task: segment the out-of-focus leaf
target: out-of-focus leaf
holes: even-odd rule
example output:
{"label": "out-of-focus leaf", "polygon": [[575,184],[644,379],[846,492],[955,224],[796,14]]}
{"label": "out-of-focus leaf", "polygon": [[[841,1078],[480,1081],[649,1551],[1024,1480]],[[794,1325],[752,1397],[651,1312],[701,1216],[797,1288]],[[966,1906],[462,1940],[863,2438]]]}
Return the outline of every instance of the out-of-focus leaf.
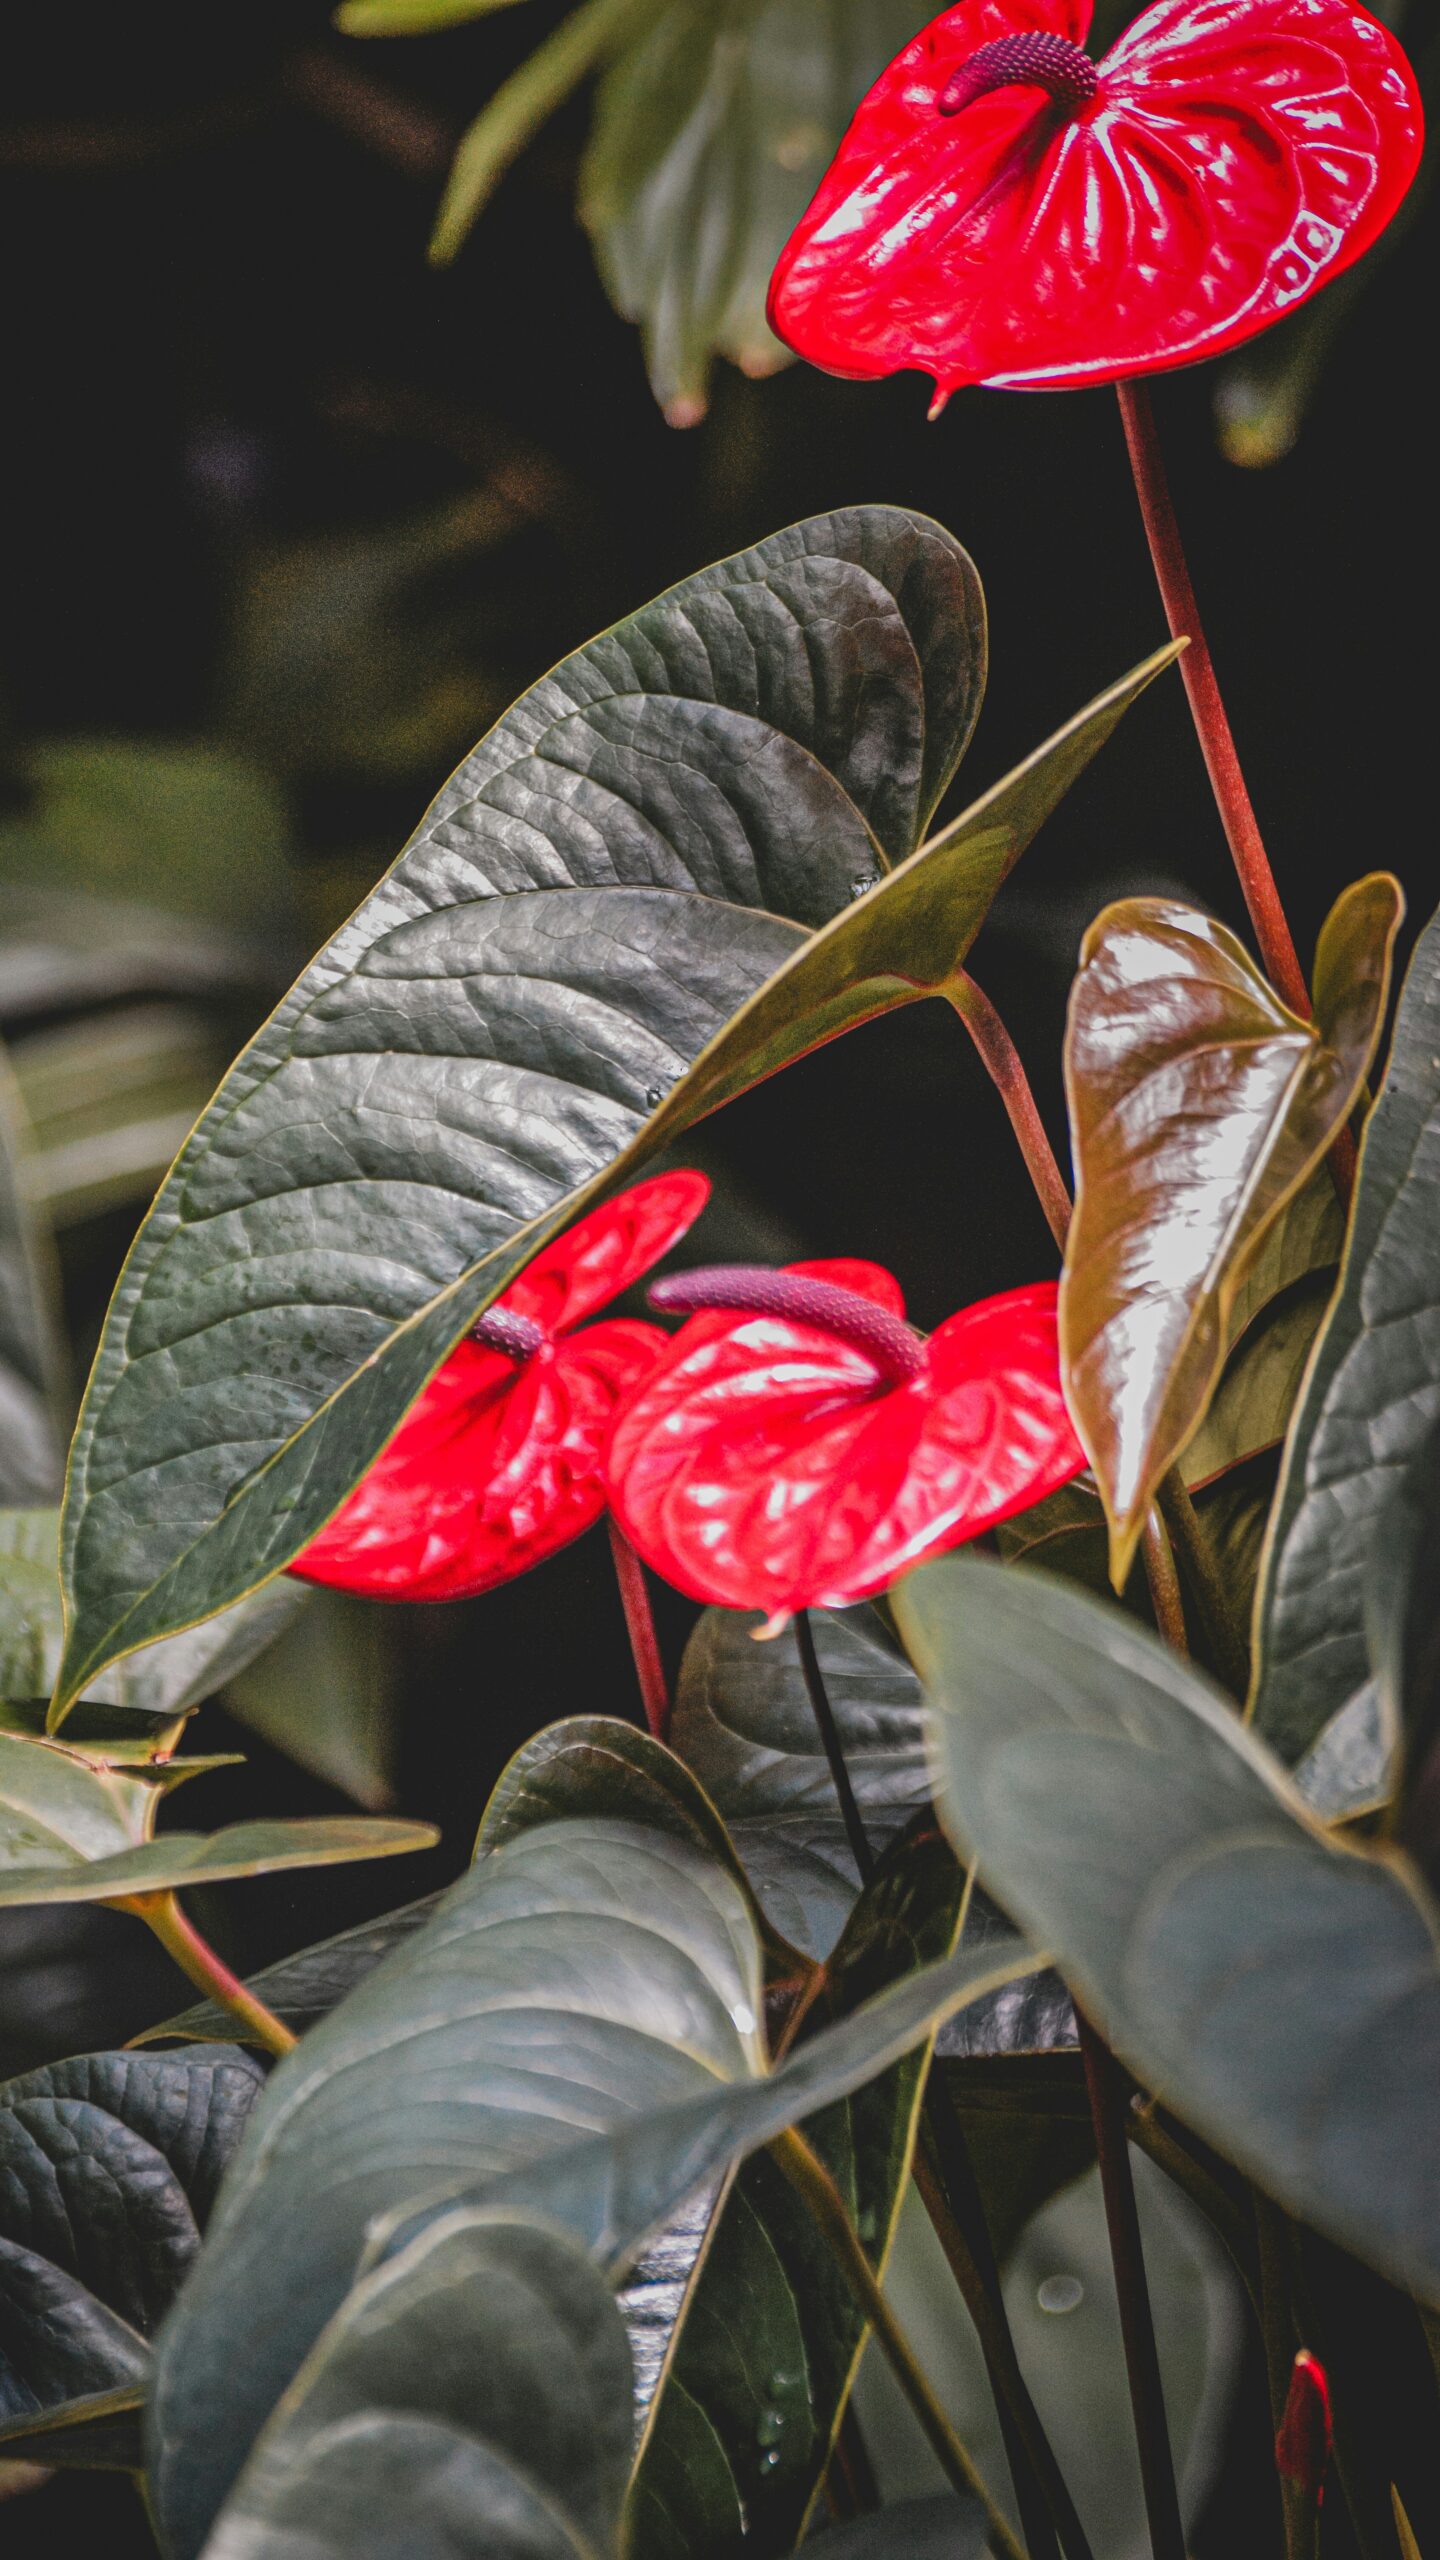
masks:
{"label": "out-of-focus leaf", "polygon": [[[80,1016],[29,1036],[15,1051],[16,1080],[33,1130],[33,1187],[51,1225],[60,1230],[112,1209],[146,1204],[206,1103],[234,1048],[223,1022],[191,1005],[147,1004]],[[157,920],[156,934],[163,944],[167,928]]]}
{"label": "out-of-focus leaf", "polygon": [[984,2514],[978,2503],[948,2495],[904,2500],[814,2537],[814,2560],[985,2560],[986,2530]]}
{"label": "out-of-focus leaf", "polygon": [[244,939],[197,919],[176,919],[159,910],[55,890],[11,886],[0,878],[0,1023],[14,1034],[35,1018],[127,1000],[164,999],[188,995],[213,999],[270,995],[282,974],[273,937]]}
{"label": "out-of-focus leaf", "polygon": [[255,2449],[205,2549],[209,2560],[350,2560],[362,2550],[369,2560],[618,2560],[631,2431],[629,2358],[624,2330],[608,2287],[573,2242],[533,2225],[457,2211],[361,2281],[330,2324]]}
{"label": "out-of-focus leaf", "polygon": [[342,0],[334,21],[340,32],[354,36],[416,36],[447,29],[513,4],[513,0]]}
{"label": "out-of-focus leaf", "polygon": [[1391,948],[1403,906],[1398,884],[1379,873],[1345,891],[1325,924],[1316,956],[1314,1021],[1302,1021],[1284,1008],[1234,937],[1210,919],[1171,900],[1132,899],[1105,910],[1087,934],[1071,1001],[1065,1063],[1078,1189],[1060,1305],[1062,1357],[1069,1400],[1101,1488],[1111,1526],[1111,1579],[1122,1588],[1156,1487],[1199,1425],[1224,1359],[1237,1289],[1268,1227],[1311,1174],[1355,1104],[1383,1021]]}
{"label": "out-of-focus leaf", "polygon": [[1432,2303],[1440,2299],[1440,2189],[1429,2130],[1440,2039],[1437,1915],[1408,1861],[1338,1846],[1317,1827],[1281,1767],[1195,1669],[1119,1611],[1039,1572],[1014,1571],[972,1555],[924,1568],[898,1588],[895,1607],[924,1684],[945,1781],[944,1820],[1016,1923],[1051,1948],[1085,2009],[1143,2082],[1287,2208]]}
{"label": "out-of-focus leaf", "polygon": [[[182,2055],[95,2054],[48,2066],[0,2087],[0,2453],[55,2464],[131,2468],[139,2439],[133,2413],[150,2364],[149,2342],[195,2258],[221,2172],[240,2140],[263,2080],[258,2064],[231,2046],[194,2048]],[[45,2439],[25,2436],[43,2421]]]}
{"label": "out-of-focus leaf", "polygon": [[[438,1891],[289,1956],[249,1978],[248,1986],[271,2012],[299,2036],[329,2014],[394,1949],[431,1921],[443,1897]],[[202,2002],[152,2027],[133,2040],[137,2047],[172,2039],[208,2042],[216,2040],[254,2041],[231,2013],[212,2002]]]}
{"label": "out-of-focus leaf", "polygon": [[1277,1446],[1285,1436],[1314,1341],[1327,1311],[1334,1283],[1334,1271],[1320,1271],[1286,1291],[1252,1323],[1227,1362],[1204,1417],[1188,1443],[1181,1461],[1183,1478],[1192,1491],[1210,1485],[1230,1470]]}
{"label": "out-of-focus leaf", "polygon": [[[395,1806],[399,1759],[399,1703],[390,1614],[345,1593],[315,1588],[304,1611],[284,1619],[277,1638],[260,1657],[224,1679],[227,1710],[262,1740],[369,1811],[382,1812]],[[304,1586],[276,1582],[263,1595]]]}
{"label": "out-of-focus leaf", "polygon": [[[1092,2170],[1034,2214],[1008,2255],[1002,2283],[1017,2352],[1096,2560],[1147,2560],[1150,2553],[1099,2175]],[[1144,2158],[1134,2159],[1134,2174],[1171,2441],[1186,2523],[1192,2529],[1216,2480],[1237,2374],[1242,2328],[1238,2288],[1221,2251],[1195,2208]],[[885,2288],[968,2449],[1018,2526],[995,2408],[979,2346],[927,2218],[912,2193],[902,2217]],[[861,2367],[856,2408],[886,2498],[939,2488],[943,2475],[873,2347]]]}
{"label": "out-of-focus leaf", "polygon": [[55,1496],[64,1475],[59,1419],[59,1349],[52,1313],[54,1290],[48,1239],[37,1211],[32,1144],[21,1099],[15,1089],[6,1055],[0,1048],[0,1502],[21,1503]]}
{"label": "out-of-focus leaf", "polygon": [[[134,1739],[138,1717],[156,1718],[155,1748],[166,1747],[160,1729],[218,1691],[267,1649],[313,1600],[303,1584],[278,1581],[211,1619],[147,1647],[97,1676],[83,1691],[85,1703],[124,1711],[127,1720],[114,1737]],[[0,1698],[21,1703],[49,1698],[58,1668],[63,1637],[63,1609],[59,1581],[59,1514],[51,1509],[0,1512]],[[89,1727],[104,1742],[104,1727]]]}
{"label": "out-of-focus leaf", "polygon": [[680,0],[658,12],[610,66],[601,84],[580,184],[579,209],[610,296],[625,317],[640,324],[653,389],[672,424],[690,424],[703,414],[712,359],[727,356],[750,374],[770,374],[791,359],[765,323],[766,296],[775,259],[813,194],[862,95],[925,20],[914,0],[837,0],[818,10],[807,0]]}
{"label": "out-of-focus leaf", "polygon": [[[635,2282],[627,2296],[642,2391],[650,2380],[641,2341],[666,2345],[635,2477],[630,2520],[634,2560],[719,2560],[750,2537],[778,2552],[796,2543],[824,2474],[866,2329],[853,2295],[798,2197],[773,2162],[761,2154],[744,2164],[723,2200],[678,2311],[667,2265],[648,2302]],[[811,2016],[844,2016],[889,1983],[951,1950],[958,1932],[965,1880],[948,1846],[932,1826],[895,1844],[864,1894],[826,1968],[823,1998]],[[883,2267],[906,2182],[928,2055],[922,2046],[884,2076],[806,2124],[806,2137],[834,2176],[874,2265]]]}
{"label": "out-of-focus leaf", "polygon": [[[455,1341],[537,1246],[701,1115],[847,1027],[946,986],[1023,846],[1170,651],[1107,693],[976,806],[882,879],[889,856],[906,854],[969,735],[984,662],[980,603],[966,555],[929,522],[877,508],[813,521],[689,581],[568,661],[521,702],[447,786],[410,849],[241,1057],[159,1195],[113,1301],[73,1450],[66,1510],[72,1634],[57,1710],[108,1660],[227,1604],[286,1564],[334,1512]],[[164,1353],[149,1330],[163,1300]]]}
{"label": "out-of-focus leaf", "polygon": [[283,931],[293,909],[290,821],[272,782],[255,765],[220,746],[75,739],[40,745],[27,758],[32,801],[21,816],[0,823],[0,864],[9,890],[51,891],[63,881],[65,895],[141,907],[220,928],[247,941],[261,932]]}
{"label": "out-of-focus leaf", "polygon": [[1314,1813],[1324,1821],[1345,1820],[1378,1809],[1389,1799],[1395,1736],[1382,1712],[1377,1686],[1372,1678],[1338,1711],[1293,1771],[1296,1785]]}
{"label": "out-of-focus leaf", "polygon": [[1252,1710],[1256,1728],[1287,1762],[1297,1762],[1370,1673],[1364,1630],[1365,1588],[1375,1530],[1401,1472],[1440,1413],[1440,1259],[1433,1244],[1440,1215],[1440,918],[1420,935],[1401,997],[1384,1086],[1367,1122],[1341,1282],[1292,1425],[1266,1555],[1257,1621],[1258,1658]]}
{"label": "out-of-focus leaf", "polygon": [[[572,1818],[525,1831],[476,1865],[445,1899],[432,1923],[393,1955],[272,2074],[257,2129],[227,2190],[210,2243],[168,2331],[152,2413],[152,2490],[175,2560],[197,2551],[261,2424],[353,2280],[362,2251],[403,2245],[449,2196],[552,2222],[616,2272],[742,2153],[875,2077],[926,2037],[935,2018],[1013,1969],[958,1956],[921,1969],[766,2072],[760,2032],[761,1953],[744,1896],[726,1868],[667,1831],[601,1818]],[[237,2328],[248,2340],[243,2365],[233,2358]]]}

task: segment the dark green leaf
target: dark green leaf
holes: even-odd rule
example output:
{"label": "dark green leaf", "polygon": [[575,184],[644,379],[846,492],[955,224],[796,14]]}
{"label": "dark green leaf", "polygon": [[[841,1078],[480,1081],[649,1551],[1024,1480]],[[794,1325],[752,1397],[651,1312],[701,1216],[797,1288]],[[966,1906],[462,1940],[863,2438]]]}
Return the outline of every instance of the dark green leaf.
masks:
{"label": "dark green leaf", "polygon": [[617,2560],[631,2433],[629,2358],[624,2331],[608,2288],[575,2245],[551,2231],[462,2212],[445,2217],[358,2284],[319,2341],[254,2452],[205,2549],[211,2560],[436,2560]]}
{"label": "dark green leaf", "polygon": [[[162,1729],[230,1681],[280,1636],[314,1597],[303,1584],[284,1580],[248,1597],[216,1617],[165,1638],[97,1675],[83,1691],[87,1706],[122,1711],[126,1731],[143,1733],[143,1718],[152,1718],[154,1748],[170,1747]],[[48,1698],[54,1684],[63,1642],[63,1607],[59,1578],[59,1514],[52,1510],[0,1512],[0,1699],[17,1702]]]}
{"label": "dark green leaf", "polygon": [[[228,2045],[174,2055],[96,2054],[49,2066],[0,2087],[0,2421],[13,2432],[43,2420],[58,2436],[55,2447],[24,2448],[25,2458],[128,2466],[134,2427],[123,2420],[148,2372],[150,2338],[193,2262],[221,2172],[238,2142],[263,2081],[257,2064]],[[0,2436],[0,2455],[16,2459],[19,2447]]]}
{"label": "dark green leaf", "polygon": [[[113,1304],[71,1465],[68,1564],[75,1619],[63,1697],[119,1652],[233,1600],[284,1564],[329,1517],[450,1347],[538,1244],[697,1117],[852,1024],[945,986],[1022,847],[1169,652],[1112,690],[927,848],[906,857],[970,730],[984,661],[977,589],[959,547],[925,521],[878,509],[816,521],[698,577],[578,654],[526,698],[447,786],[414,844],[241,1060],[162,1193]],[[826,930],[804,935],[869,881],[879,881]]]}
{"label": "dark green leaf", "polygon": [[55,2411],[0,2424],[0,2462],[31,2462],[48,2469],[95,2469],[140,2472],[143,2467],[142,2413],[144,2397],[143,2383],[137,2381],[63,2402]]}
{"label": "dark green leaf", "polygon": [[[325,1817],[294,1820],[257,1820],[233,1824],[207,1836],[174,1831],[104,1855],[98,1846],[110,1821],[115,1789],[140,1783],[88,1771],[93,1783],[83,1805],[68,1778],[61,1788],[47,1770],[44,1787],[29,1787],[22,1796],[10,1786],[3,1807],[3,1862],[0,1866],[0,1907],[109,1901],[286,1870],[410,1853],[434,1846],[439,1836],[432,1825],[399,1820]],[[0,1770],[10,1767],[8,1755],[18,1749],[50,1761],[60,1757],[50,1745],[5,1743],[0,1736]],[[96,1840],[93,1851],[78,1845],[82,1838]],[[69,1829],[61,1818],[77,1817]]]}
{"label": "dark green leaf", "polygon": [[1086,936],[1071,1001],[1065,1060],[1078,1193],[1061,1294],[1061,1343],[1068,1398],[1097,1476],[1111,1526],[1111,1579],[1122,1588],[1155,1490],[1202,1420],[1232,1335],[1237,1293],[1269,1227],[1311,1175],[1356,1102],[1384,1016],[1390,951],[1404,904],[1397,883],[1378,873],[1346,890],[1326,922],[1316,956],[1314,1021],[1302,1021],[1281,1004],[1233,935],[1204,915],[1167,899],[1132,899],[1105,910]]}
{"label": "dark green leaf", "polygon": [[1440,918],[1419,937],[1400,1002],[1384,1087],[1367,1123],[1340,1289],[1322,1336],[1292,1428],[1264,1567],[1253,1714],[1257,1728],[1287,1762],[1296,1762],[1370,1673],[1363,1624],[1367,1567],[1377,1523],[1402,1470],[1440,1412],[1440,1260],[1433,1245],[1440,1213]]}
{"label": "dark green leaf", "polygon": [[[671,1747],[695,1774],[728,1824],[807,1810],[835,1816],[834,1789],[802,1673],[793,1624],[768,1641],[755,1641],[764,1613],[705,1610],[688,1643],[679,1676],[670,1733]],[[842,1613],[814,1612],[816,1650],[857,1801],[865,1811],[895,1826],[928,1801],[930,1788],[919,1684],[874,1611],[861,1608]]]}
{"label": "dark green leaf", "polygon": [[[795,2191],[763,2153],[744,2163],[721,2207],[677,2315],[669,2262],[647,2295],[643,2266],[626,2299],[634,2337],[669,2342],[634,2482],[631,2532],[637,2560],[717,2560],[751,2536],[777,2552],[793,2547],[819,2488],[866,2331],[853,2296]],[[827,1966],[820,2017],[843,2016],[895,1979],[950,1951],[958,1932],[964,1887],[961,1869],[931,1825],[895,1845],[869,1885]],[[923,2046],[882,2077],[806,2124],[806,2136],[837,2182],[874,2264],[883,2266],[906,2182],[927,2057]],[[637,2362],[642,2388],[650,2379],[639,2340]]]}
{"label": "dark green leaf", "polygon": [[1016,1923],[1051,1949],[1088,2012],[1145,2084],[1289,2209],[1429,2299],[1440,2299],[1440,2202],[1430,2121],[1440,2033],[1436,1914],[1408,1863],[1335,1845],[1314,1823],[1281,1769],[1204,1678],[1121,1612],[1039,1572],[1009,1570],[973,1555],[925,1568],[898,1589],[895,1607],[924,1682],[945,1779],[944,1819]]}
{"label": "dark green leaf", "polygon": [[[390,1811],[396,1803],[400,1752],[400,1707],[392,1614],[348,1593],[312,1588],[306,1608],[292,1623],[288,1618],[261,1658],[224,1674],[224,1703],[246,1728],[306,1770],[372,1812]],[[266,1597],[306,1588],[283,1580],[267,1587]]]}
{"label": "dark green leaf", "polygon": [[1377,1714],[1381,1732],[1399,1742],[1399,1772],[1391,1830],[1422,1866],[1433,1888],[1440,1879],[1440,1600],[1440,1429],[1433,1426],[1409,1462],[1380,1519],[1367,1579],[1366,1630],[1375,1681]]}
{"label": "dark green leaf", "polygon": [[703,414],[711,362],[724,355],[752,374],[769,374],[791,359],[765,323],[766,294],[778,254],[814,192],[862,95],[922,22],[912,0],[838,0],[823,12],[799,0],[690,0],[652,14],[600,83],[578,206],[593,242],[601,275],[618,310],[641,325],[652,388],[674,424],[690,424]]}
{"label": "dark green leaf", "polygon": [[[400,2245],[444,2198],[471,2198],[559,2225],[616,2272],[743,2152],[872,2078],[924,2039],[937,2016],[1020,1968],[961,1956],[921,1970],[766,2073],[760,2034],[761,1954],[745,1897],[727,1869],[666,1831],[578,1816],[520,1833],[453,1887],[430,1924],[390,1956],[273,2074],[252,2140],[228,2185],[215,2232],[168,2332],[154,2414],[153,2486],[167,2540],[182,2560],[196,2551],[258,2428],[352,2281],[364,2246]],[[248,2340],[242,2367],[232,2353],[237,2327]]]}

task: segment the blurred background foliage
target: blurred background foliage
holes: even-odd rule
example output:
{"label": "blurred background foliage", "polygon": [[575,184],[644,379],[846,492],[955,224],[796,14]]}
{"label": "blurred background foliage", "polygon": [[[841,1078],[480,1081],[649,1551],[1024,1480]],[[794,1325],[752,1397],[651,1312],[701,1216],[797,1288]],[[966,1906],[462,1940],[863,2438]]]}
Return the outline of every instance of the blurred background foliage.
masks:
{"label": "blurred background foliage", "polygon": [[[0,1501],[53,1501],[75,1402],[121,1258],[156,1183],[225,1065],[306,956],[391,859],[452,763],[548,662],[668,582],[800,515],[862,497],[924,506],[976,554],[992,607],[992,690],[961,789],[968,798],[1163,636],[1111,400],[967,394],[931,429],[918,377],[862,389],[789,368],[762,325],[768,267],[862,86],[925,14],[901,0],[348,1],[337,26],[313,0],[259,0],[227,14],[156,0],[118,11],[84,1],[7,22],[0,148],[12,384],[0,415]],[[1159,386],[1158,403],[1244,757],[1305,948],[1342,882],[1391,861],[1420,888],[1432,869],[1432,665],[1408,605],[1433,579],[1435,198],[1422,192],[1382,253],[1245,357]],[[631,1709],[629,1660],[600,1537],[468,1608],[382,1610],[320,1596],[204,1716],[204,1749],[245,1751],[246,1771],[195,1781],[187,1821],[400,1805],[443,1825],[443,1849],[406,1865],[406,1897],[461,1867],[487,1787],[515,1744],[551,1717]],[[947,1012],[931,1006],[873,1026],[728,1111],[685,1150],[720,1183],[690,1259],[871,1253],[899,1272],[920,1322],[1053,1267],[1050,1244],[981,1071]],[[1108,895],[1174,888],[1236,920],[1232,886],[1177,685],[1155,689],[1026,859],[981,942],[976,972],[1013,1024],[1057,1138],[1063,1003],[1081,929]],[[113,1914],[80,1908],[7,1913],[0,1928],[0,2063],[6,2071],[129,2034],[177,2005],[166,1959]],[[364,1866],[197,1895],[197,1913],[232,1962],[251,1967],[396,1900],[397,1879]],[[1440,51],[1430,7],[1389,0],[1434,94]],[[115,2510],[79,2478],[54,2493],[74,2523]],[[693,1613],[661,1596],[672,1658]],[[1101,0],[1104,42],[1134,10]]]}

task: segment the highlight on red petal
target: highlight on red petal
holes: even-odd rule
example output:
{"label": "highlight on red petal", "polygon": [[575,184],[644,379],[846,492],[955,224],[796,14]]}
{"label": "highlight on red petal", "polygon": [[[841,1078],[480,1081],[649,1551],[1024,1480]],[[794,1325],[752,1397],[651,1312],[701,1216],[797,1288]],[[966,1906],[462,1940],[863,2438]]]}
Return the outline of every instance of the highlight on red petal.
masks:
{"label": "highlight on red petal", "polygon": [[1424,123],[1414,75],[1396,39],[1354,0],[1157,0],[1092,67],[1083,54],[1090,0],[961,0],[913,39],[870,90],[775,270],[768,309],[772,328],[794,351],[827,371],[863,379],[914,367],[934,377],[938,405],[963,384],[1062,390],[1163,370],[1226,352],[1270,325],[1364,254],[1392,218],[1419,167]]}
{"label": "highlight on red petal", "polygon": [[1292,2483],[1310,2508],[1318,2510],[1322,2502],[1333,2433],[1331,2397],[1326,2372],[1317,2358],[1307,2350],[1300,2350],[1294,2359],[1284,2412],[1275,2443],[1275,2463],[1282,2478]]}
{"label": "highlight on red petal", "polygon": [[583,1316],[620,1294],[663,1256],[698,1216],[710,1192],[704,1176],[682,1173],[658,1177],[601,1205],[544,1250],[490,1311],[494,1341],[469,1338],[457,1346],[337,1516],[289,1569],[302,1579],[386,1600],[441,1600],[473,1597],[541,1563],[590,1527],[604,1511],[602,1465],[616,1410],[668,1344],[658,1326],[615,1318],[572,1331]]}
{"label": "highlight on red petal", "polygon": [[[832,1284],[844,1266],[820,1262],[756,1276],[747,1311],[698,1313],[677,1336],[618,1415],[607,1468],[610,1505],[629,1539],[658,1573],[694,1598],[781,1618],[803,1606],[843,1606],[881,1590],[924,1558],[960,1543],[1055,1490],[1085,1466],[1059,1383],[1055,1285],[1039,1283],[978,1304],[913,1342],[921,1355],[912,1368],[799,1313],[806,1279]],[[902,1304],[893,1283],[868,1295],[894,1317]],[[706,1276],[692,1273],[683,1288],[692,1293]]]}

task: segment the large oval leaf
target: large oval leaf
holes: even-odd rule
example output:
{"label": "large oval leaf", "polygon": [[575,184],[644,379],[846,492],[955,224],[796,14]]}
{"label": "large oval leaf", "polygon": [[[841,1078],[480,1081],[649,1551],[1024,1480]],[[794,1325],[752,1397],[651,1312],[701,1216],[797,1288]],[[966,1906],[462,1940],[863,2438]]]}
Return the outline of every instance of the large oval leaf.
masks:
{"label": "large oval leaf", "polygon": [[1440,1217],[1440,922],[1437,916],[1418,940],[1400,1002],[1384,1086],[1367,1122],[1341,1285],[1295,1416],[1262,1572],[1254,1714],[1257,1727],[1286,1761],[1296,1761],[1368,1676],[1363,1610],[1368,1554],[1384,1506],[1440,1409],[1440,1259],[1434,1244]]}
{"label": "large oval leaf", "polygon": [[854,1023],[944,989],[1017,855],[1170,651],[1106,693],[935,840],[880,878],[918,831],[969,732],[983,654],[973,573],[958,546],[927,521],[873,509],[814,521],[691,581],[569,661],[512,712],[444,791],[413,845],[245,1054],[163,1189],[116,1294],[73,1455],[67,1516],[71,1634],[58,1707],[105,1661],[230,1602],[288,1562],[338,1506],[454,1342],[541,1242],[701,1115]]}
{"label": "large oval leaf", "polygon": [[357,2285],[320,2339],[276,2418],[263,2434],[206,2548],[207,2560],[317,2560],[519,2560],[616,2560],[631,2447],[630,2369],[625,2333],[608,2288],[577,2247],[554,2232],[465,2212],[447,2216]]}
{"label": "large oval leaf", "polygon": [[1317,953],[1314,1021],[1302,1021],[1281,1004],[1231,933],[1198,912],[1166,899],[1130,899],[1104,911],[1087,933],[1071,1001],[1065,1060],[1078,1193],[1059,1304],[1066,1391],[1111,1520],[1111,1579],[1122,1588],[1156,1487],[1200,1423],[1225,1355],[1237,1294],[1268,1228],[1299,1191],[1355,1105],[1383,1020],[1391,945],[1404,906],[1396,882],[1376,874],[1346,891],[1325,923]]}
{"label": "large oval leaf", "polygon": [[7,2429],[44,2418],[57,2443],[36,2459],[66,2459],[61,2434],[90,2432],[86,2459],[115,2460],[117,2429],[94,2439],[100,2402],[144,2382],[150,2363],[149,2341],[191,2267],[222,2171],[239,2140],[263,2083],[259,2066],[230,2045],[173,2054],[98,2053],[41,2068],[0,2088],[0,2423]]}
{"label": "large oval leaf", "polygon": [[1436,1911],[1405,1861],[1340,1847],[1319,1830],[1278,1764],[1195,1669],[1117,1610],[1047,1575],[970,1556],[927,1567],[898,1589],[896,1607],[926,1689],[945,1786],[944,1820],[1018,1924],[1051,1948],[1086,2008],[1138,2077],[1282,2203],[1431,2302],[1440,2302],[1440,2181],[1432,2124],[1440,2045],[1440,1975]]}

